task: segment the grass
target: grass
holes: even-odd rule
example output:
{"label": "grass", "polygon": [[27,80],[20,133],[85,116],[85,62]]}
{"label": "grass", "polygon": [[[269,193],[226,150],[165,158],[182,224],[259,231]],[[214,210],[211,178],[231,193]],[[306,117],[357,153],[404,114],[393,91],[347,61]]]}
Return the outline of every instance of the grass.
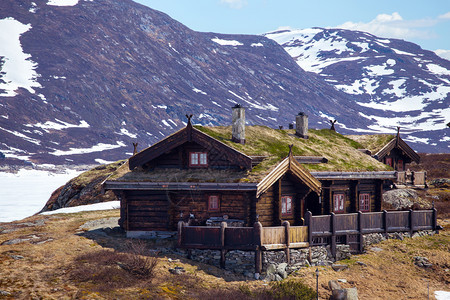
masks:
{"label": "grass", "polygon": [[395,137],[394,135],[384,134],[374,134],[372,135],[349,135],[345,136],[355,141],[361,145],[360,147],[358,146],[359,149],[367,149],[371,151],[373,155],[383,148],[385,145]]}

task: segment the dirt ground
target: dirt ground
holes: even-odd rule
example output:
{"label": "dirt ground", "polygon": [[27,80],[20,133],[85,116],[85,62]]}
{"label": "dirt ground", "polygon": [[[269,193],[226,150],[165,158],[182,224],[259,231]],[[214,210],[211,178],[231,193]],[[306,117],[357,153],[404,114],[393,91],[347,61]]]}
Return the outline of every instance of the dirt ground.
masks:
{"label": "dirt ground", "polygon": [[[136,280],[136,284],[126,287],[101,290],[92,282],[81,282],[72,276],[82,263],[78,259],[81,255],[107,249],[118,252],[125,251],[126,240],[122,234],[111,230],[109,235],[99,232],[93,234],[89,231],[109,224],[113,225],[120,212],[113,210],[107,211],[45,216],[34,216],[20,221],[9,223],[0,223],[0,299],[190,299],[210,299],[204,296],[205,291],[214,291],[209,295],[221,295],[221,291],[248,291],[257,291],[269,287],[268,283],[260,280],[247,280],[230,272],[175,256],[157,256],[158,263],[153,280]],[[319,291],[320,299],[328,299],[331,293],[328,287],[328,280],[345,279],[346,283],[340,283],[344,287],[357,287],[359,299],[427,299],[428,287],[432,300],[435,290],[450,290],[450,220],[438,220],[445,228],[439,235],[402,240],[391,240],[380,243],[366,253],[341,262],[350,265],[347,270],[336,272],[329,267],[319,267]],[[301,269],[298,273],[289,276],[295,280],[301,280],[315,289],[315,267]],[[415,266],[413,262],[415,256],[426,256],[433,265],[426,269]],[[182,275],[173,275],[168,270],[176,266],[182,267],[187,271]],[[104,224],[94,220],[113,218]],[[84,229],[79,227],[87,223]]]}

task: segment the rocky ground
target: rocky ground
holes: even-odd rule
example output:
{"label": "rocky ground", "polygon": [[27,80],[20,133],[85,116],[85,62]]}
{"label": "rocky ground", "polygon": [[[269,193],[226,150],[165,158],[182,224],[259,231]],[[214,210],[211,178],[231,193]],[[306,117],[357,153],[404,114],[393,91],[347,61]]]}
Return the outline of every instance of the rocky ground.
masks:
{"label": "rocky ground", "polygon": [[[126,273],[127,277],[122,277],[124,255],[131,251],[123,234],[116,226],[118,210],[46,216],[40,215],[31,217],[24,220],[0,225],[0,298],[11,299],[193,299],[217,299],[221,297],[252,299],[252,295],[257,298],[272,299],[263,292],[273,290],[273,284],[259,280],[254,280],[208,265],[195,262],[179,256],[156,253],[157,245],[147,242],[145,255],[156,258],[157,264],[152,275],[140,276],[136,273]],[[340,262],[348,267],[336,270],[331,267],[319,267],[319,294],[321,299],[327,299],[331,294],[330,280],[336,280],[342,288],[356,287],[360,299],[425,299],[429,288],[431,296],[437,290],[447,290],[450,283],[450,223],[446,220],[438,220],[446,228],[438,235],[385,241],[372,247],[365,253]],[[301,281],[315,289],[315,266],[300,270],[290,275],[288,280]],[[108,265],[107,273],[103,273],[105,265],[100,262],[115,254],[113,266]]]}

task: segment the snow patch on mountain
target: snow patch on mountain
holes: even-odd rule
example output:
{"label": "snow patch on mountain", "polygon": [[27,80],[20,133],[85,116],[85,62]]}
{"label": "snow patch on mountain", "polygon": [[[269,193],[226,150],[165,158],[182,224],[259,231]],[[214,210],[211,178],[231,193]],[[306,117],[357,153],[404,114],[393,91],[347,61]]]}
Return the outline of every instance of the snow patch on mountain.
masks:
{"label": "snow patch on mountain", "polygon": [[0,96],[12,97],[16,95],[16,90],[19,88],[23,88],[34,94],[35,92],[34,88],[40,88],[41,86],[37,80],[40,75],[34,70],[37,68],[37,64],[31,59],[31,55],[23,52],[22,46],[20,40],[20,36],[24,33],[30,30],[32,26],[29,24],[24,24],[12,18],[5,18],[0,21]]}
{"label": "snow patch on mountain", "polygon": [[76,6],[74,5],[78,4],[79,0],[49,0],[47,3],[47,5],[54,6]]}
{"label": "snow patch on mountain", "polygon": [[95,152],[100,152],[102,151],[114,149],[127,146],[121,141],[117,141],[116,144],[111,144],[99,143],[89,148],[70,148],[70,150],[58,150],[48,153],[55,156],[60,156],[73,155],[90,153]]}
{"label": "snow patch on mountain", "polygon": [[79,125],[69,123],[62,121],[58,119],[55,119],[56,122],[48,121],[44,123],[28,124],[24,126],[31,127],[37,127],[43,129],[47,132],[49,131],[47,130],[62,130],[70,128],[89,128],[90,126],[86,121],[82,120],[81,120]]}
{"label": "snow patch on mountain", "polygon": [[217,38],[210,39],[214,42],[221,45],[226,46],[241,46],[244,45],[240,42],[235,40],[228,40],[220,39],[216,37]]}

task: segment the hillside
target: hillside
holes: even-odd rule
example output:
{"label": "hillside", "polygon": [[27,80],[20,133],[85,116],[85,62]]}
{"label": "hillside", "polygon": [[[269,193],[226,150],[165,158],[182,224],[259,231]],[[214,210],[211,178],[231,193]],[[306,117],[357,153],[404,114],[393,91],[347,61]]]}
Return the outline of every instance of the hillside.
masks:
{"label": "hillside", "polygon": [[[179,256],[162,252],[154,259],[154,254],[163,249],[152,243],[129,245],[122,232],[111,228],[120,213],[116,210],[31,217],[21,221],[0,224],[0,299],[29,299],[33,298],[52,299],[74,298],[85,299],[215,299],[224,298],[255,299],[273,299],[274,286],[263,281],[250,280],[240,275],[208,265],[195,262]],[[398,299],[403,298],[422,299],[427,297],[427,283],[432,296],[435,291],[449,290],[450,237],[448,223],[445,230],[438,235],[401,240],[389,240],[376,245],[376,249],[342,262],[350,267],[346,270],[337,273],[329,267],[319,267],[319,299],[328,299],[331,293],[328,287],[328,280],[345,279],[344,287],[357,287],[360,299]],[[315,267],[303,268],[288,279],[295,282],[302,281],[315,290]],[[130,272],[130,260],[141,263],[143,258],[152,264],[158,262],[152,273],[147,274]],[[413,264],[415,255],[427,257],[432,264],[431,268],[420,268]],[[170,268],[182,267],[187,271],[180,275],[169,273]]]}
{"label": "hillside", "polygon": [[[184,126],[185,114],[194,114],[194,123],[208,125],[228,125],[232,108],[237,102],[247,107],[247,120],[249,124],[259,124],[274,127],[291,123],[299,111],[307,112],[313,125],[328,127],[325,114],[340,115],[339,120],[355,126],[370,125],[369,121],[359,116],[352,99],[319,78],[302,70],[276,42],[261,36],[220,34],[195,32],[165,14],[128,0],[73,1],[65,6],[50,5],[47,0],[5,0],[0,2],[0,28],[12,28],[9,44],[2,45],[0,54],[0,150],[6,157],[0,163],[17,163],[23,161],[36,163],[73,164],[113,161],[127,157],[133,151],[132,142],[146,146]],[[24,70],[19,74],[13,71],[19,69]]]}
{"label": "hillside", "polygon": [[[303,70],[317,75],[340,91],[347,93],[358,105],[359,115],[372,121],[366,132],[377,133],[395,133],[397,125],[402,127],[402,132],[407,133],[404,138],[417,152],[448,153],[450,139],[447,126],[450,114],[450,62],[413,43],[396,39],[381,38],[368,33],[342,29],[320,28],[311,28],[300,30],[282,30],[265,34],[265,36],[279,42]],[[352,127],[341,121],[339,116],[329,115],[329,119],[337,119],[341,126],[357,135],[362,132],[360,127]]]}

